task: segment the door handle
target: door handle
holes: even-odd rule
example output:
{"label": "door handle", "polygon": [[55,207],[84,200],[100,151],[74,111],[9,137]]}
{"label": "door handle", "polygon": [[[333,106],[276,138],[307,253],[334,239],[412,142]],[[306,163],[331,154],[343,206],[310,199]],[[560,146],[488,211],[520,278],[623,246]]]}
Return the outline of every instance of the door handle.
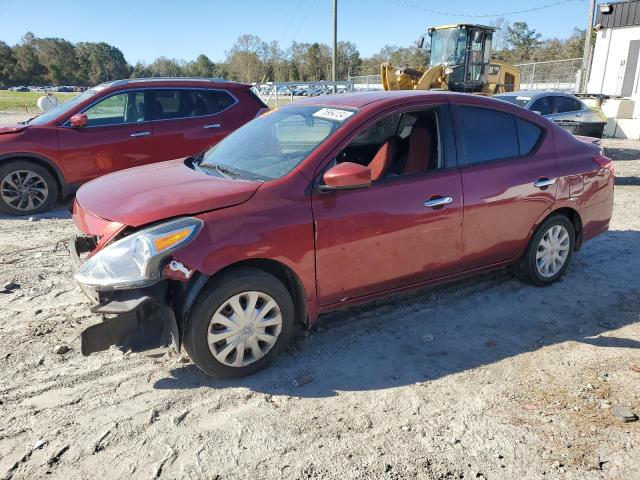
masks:
{"label": "door handle", "polygon": [[148,131],[141,131],[139,132],[135,132],[130,134],[131,137],[141,137],[150,136],[152,132]]}
{"label": "door handle", "polygon": [[207,129],[216,128],[220,128],[221,126],[221,124],[217,123],[212,123],[210,124],[204,125],[203,128]]}
{"label": "door handle", "polygon": [[438,197],[424,202],[424,206],[433,208],[446,205],[452,203],[454,198],[450,197]]}
{"label": "door handle", "polygon": [[533,184],[537,188],[543,189],[552,185],[555,183],[556,179],[542,178],[541,178]]}

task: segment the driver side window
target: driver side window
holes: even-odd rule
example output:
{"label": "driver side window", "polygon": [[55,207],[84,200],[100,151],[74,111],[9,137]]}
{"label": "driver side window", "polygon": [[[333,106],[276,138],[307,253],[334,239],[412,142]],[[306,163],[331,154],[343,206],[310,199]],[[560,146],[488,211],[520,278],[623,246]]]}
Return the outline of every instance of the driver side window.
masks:
{"label": "driver side window", "polygon": [[379,121],[358,134],[336,158],[336,163],[349,162],[361,164],[370,168],[372,182],[380,181],[408,175],[418,174],[430,170],[436,170],[443,167],[443,160],[441,151],[439,109],[434,108],[399,114],[394,114]]}
{"label": "driver side window", "polygon": [[84,111],[88,119],[88,126],[102,126],[123,124],[143,122],[145,119],[144,92],[126,92],[117,94],[108,97]]}

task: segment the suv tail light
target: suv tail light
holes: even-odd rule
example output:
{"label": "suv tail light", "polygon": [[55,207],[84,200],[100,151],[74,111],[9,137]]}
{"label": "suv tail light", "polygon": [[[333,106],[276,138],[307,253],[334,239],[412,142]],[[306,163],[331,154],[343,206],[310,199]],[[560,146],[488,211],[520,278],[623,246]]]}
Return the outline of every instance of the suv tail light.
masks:
{"label": "suv tail light", "polygon": [[615,175],[615,172],[614,165],[611,159],[601,154],[599,154],[593,158],[593,162],[600,167],[609,170],[609,172],[613,175]]}

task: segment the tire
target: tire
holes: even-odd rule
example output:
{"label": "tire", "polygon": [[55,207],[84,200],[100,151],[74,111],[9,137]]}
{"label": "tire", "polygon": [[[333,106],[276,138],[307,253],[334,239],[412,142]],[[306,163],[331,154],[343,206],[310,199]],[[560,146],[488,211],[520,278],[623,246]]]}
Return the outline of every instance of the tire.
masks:
{"label": "tire", "polygon": [[[38,214],[50,210],[58,199],[59,191],[58,183],[46,167],[27,160],[18,160],[0,163],[0,212],[14,216]],[[26,187],[25,196],[21,196],[19,188]]]}
{"label": "tire", "polygon": [[[290,294],[282,282],[272,275],[260,270],[248,268],[238,268],[224,273],[210,281],[200,294],[189,316],[184,337],[184,347],[195,364],[206,374],[218,378],[232,378],[246,376],[265,368],[287,345],[294,331],[295,313],[293,301]],[[236,307],[241,308],[242,312],[249,312],[251,319],[258,319],[263,315],[262,322],[271,324],[267,327],[260,327],[258,323],[243,317],[244,321],[237,321]],[[244,345],[242,358],[238,360],[240,350],[236,345]],[[251,309],[251,302],[257,296],[255,307]],[[275,307],[270,306],[269,299],[275,303]],[[268,311],[262,311],[271,307]]]}
{"label": "tire", "polygon": [[[531,240],[525,253],[515,269],[516,276],[523,281],[538,286],[546,286],[553,283],[564,274],[572,258],[575,246],[575,230],[571,221],[563,215],[553,215],[548,218],[538,227]],[[550,258],[555,258],[555,260],[544,262]]]}

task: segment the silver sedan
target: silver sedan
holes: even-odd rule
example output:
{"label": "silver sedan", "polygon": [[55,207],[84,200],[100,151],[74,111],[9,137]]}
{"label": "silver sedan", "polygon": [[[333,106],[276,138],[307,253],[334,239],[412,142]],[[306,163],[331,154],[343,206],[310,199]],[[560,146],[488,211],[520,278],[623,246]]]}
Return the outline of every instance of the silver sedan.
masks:
{"label": "silver sedan", "polygon": [[518,91],[495,95],[494,98],[518,105],[522,107],[540,114],[553,121],[573,134],[601,138],[607,119],[599,108],[590,108],[581,100],[575,96],[567,93],[552,91]]}

